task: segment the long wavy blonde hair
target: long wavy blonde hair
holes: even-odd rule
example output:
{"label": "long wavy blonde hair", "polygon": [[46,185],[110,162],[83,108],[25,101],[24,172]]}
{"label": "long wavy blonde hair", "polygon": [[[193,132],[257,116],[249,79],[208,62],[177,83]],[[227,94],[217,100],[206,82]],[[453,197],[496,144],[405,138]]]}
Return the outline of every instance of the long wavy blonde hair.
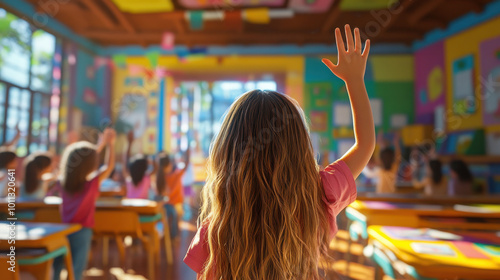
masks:
{"label": "long wavy blonde hair", "polygon": [[303,279],[309,280],[322,278],[318,269],[319,257],[327,255],[327,248],[329,227],[322,198],[323,192],[321,187],[318,169],[303,112],[294,100],[282,94],[272,91],[255,90],[246,93],[233,103],[223,121],[221,129],[212,144],[208,164],[208,175],[207,182],[203,190],[203,201],[199,222],[208,224],[207,234],[210,254],[200,279],[274,280]]}

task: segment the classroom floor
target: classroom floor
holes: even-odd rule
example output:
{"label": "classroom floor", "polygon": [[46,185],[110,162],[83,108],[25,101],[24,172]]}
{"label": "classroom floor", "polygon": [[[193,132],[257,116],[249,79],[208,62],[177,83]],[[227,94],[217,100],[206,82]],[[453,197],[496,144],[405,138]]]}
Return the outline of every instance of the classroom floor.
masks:
{"label": "classroom floor", "polygon": [[[92,252],[92,259],[90,265],[90,269],[87,270],[85,280],[143,280],[147,279],[147,257],[140,244],[132,244],[127,249],[127,259],[125,269],[120,267],[118,259],[118,253],[114,243],[110,241],[109,264],[107,269],[103,268],[102,255],[102,247],[100,242],[93,245]],[[336,260],[332,265],[332,270],[328,272],[329,279],[336,279],[349,280],[353,279],[360,280],[374,279],[374,268],[356,263],[362,252],[362,247],[357,244],[353,244],[351,251],[351,262],[347,266],[346,256],[348,232],[340,230],[335,241],[330,244],[331,254]],[[174,243],[174,265],[167,265],[164,252],[162,252],[162,265],[157,266],[156,276],[156,280],[196,280],[196,274],[186,265],[182,261],[185,253],[196,230],[195,222],[189,222],[183,221],[180,225],[180,236]]]}

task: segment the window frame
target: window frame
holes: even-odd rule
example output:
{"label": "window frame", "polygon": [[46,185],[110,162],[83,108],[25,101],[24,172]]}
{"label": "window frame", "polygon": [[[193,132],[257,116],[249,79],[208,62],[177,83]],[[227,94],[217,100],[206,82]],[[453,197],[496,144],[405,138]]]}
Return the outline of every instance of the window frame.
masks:
{"label": "window frame", "polygon": [[[6,10],[5,11],[14,15],[20,20],[22,20],[29,24],[30,28],[29,45],[29,56],[28,79],[27,86],[20,86],[0,78],[0,84],[3,84],[5,91],[4,93],[5,97],[2,105],[4,110],[3,115],[4,122],[1,125],[2,133],[0,136],[0,142],[2,145],[7,142],[7,133],[8,125],[7,118],[9,113],[10,93],[11,88],[16,88],[20,90],[29,92],[28,123],[28,127],[26,133],[26,140],[24,146],[27,152],[26,156],[35,151],[30,151],[30,147],[33,141],[32,137],[33,129],[32,127],[34,118],[34,104],[35,95],[39,94],[43,100],[48,99],[49,108],[49,124],[47,127],[47,150],[51,150],[53,148],[57,148],[59,139],[59,132],[57,129],[55,137],[57,139],[55,143],[51,141],[50,132],[50,112],[52,108],[52,98],[55,94],[52,92],[54,84],[54,78],[53,74],[50,75],[50,84],[47,88],[49,90],[32,89],[33,71],[33,36],[36,31],[41,30],[54,36],[55,42],[54,55],[58,54],[57,47],[58,45],[63,43],[62,39],[55,34],[44,29],[37,27],[30,22],[19,16]],[[52,57],[51,68],[50,72],[53,73],[54,65],[54,57]],[[62,92],[62,83],[59,83],[59,92]],[[59,125],[59,113],[58,111],[57,126]],[[60,54],[62,58],[63,52],[61,48]],[[11,110],[19,110],[19,108],[11,108]],[[58,98],[62,99],[63,98],[60,94]],[[61,102],[58,107],[60,110]],[[16,149],[20,146],[18,145]]]}

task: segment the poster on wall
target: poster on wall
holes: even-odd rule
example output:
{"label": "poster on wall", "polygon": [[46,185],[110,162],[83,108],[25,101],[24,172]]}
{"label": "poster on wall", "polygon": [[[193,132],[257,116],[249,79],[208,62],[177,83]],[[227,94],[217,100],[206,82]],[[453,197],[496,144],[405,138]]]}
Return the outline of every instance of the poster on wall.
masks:
{"label": "poster on wall", "polygon": [[323,132],[327,131],[328,127],[328,116],[327,112],[323,111],[311,111],[310,113],[311,127],[311,131],[318,132]]}
{"label": "poster on wall", "polygon": [[370,102],[373,115],[374,125],[377,126],[381,126],[383,122],[382,119],[383,119],[382,115],[383,117],[382,111],[383,113],[383,103],[381,99],[370,99]]}
{"label": "poster on wall", "polygon": [[351,107],[349,103],[345,102],[335,102],[333,106],[333,120],[334,126],[338,127],[349,126],[349,128],[352,124],[352,118]]}
{"label": "poster on wall", "polygon": [[489,125],[500,124],[500,36],[486,41],[480,44],[479,50],[481,77],[482,98],[484,110],[483,111],[483,119],[484,125]]}
{"label": "poster on wall", "polygon": [[474,113],[476,110],[475,98],[474,93],[474,58],[472,54],[467,56],[456,59],[453,63],[452,70],[453,68],[453,112],[458,115],[465,115]]}
{"label": "poster on wall", "polygon": [[148,106],[147,99],[145,96],[137,94],[126,94],[122,98],[118,115],[118,122],[124,126],[126,131],[133,129],[134,131],[135,139],[143,136],[146,130],[147,126]]}
{"label": "poster on wall", "polygon": [[446,87],[444,71],[445,67],[444,56],[444,43],[441,41],[420,50],[415,53],[415,100],[416,122],[423,124],[432,124],[435,110],[438,106],[444,106],[446,99],[445,97]]}

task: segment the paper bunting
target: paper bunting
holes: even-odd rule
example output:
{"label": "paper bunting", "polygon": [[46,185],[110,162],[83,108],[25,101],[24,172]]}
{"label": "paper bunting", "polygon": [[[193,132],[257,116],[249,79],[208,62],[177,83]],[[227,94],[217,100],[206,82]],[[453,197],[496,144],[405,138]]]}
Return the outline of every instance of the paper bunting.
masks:
{"label": "paper bunting", "polygon": [[114,55],[112,58],[113,63],[116,67],[120,67],[121,68],[126,66],[127,55]]}
{"label": "paper bunting", "polygon": [[234,30],[242,30],[243,26],[242,13],[239,11],[235,11],[237,12],[225,12],[224,19],[225,26],[229,29]]}
{"label": "paper bunting", "polygon": [[253,9],[248,9],[244,10],[244,16],[246,21],[257,24],[266,24],[270,22],[269,9],[267,8],[251,8]]}
{"label": "paper bunting", "polygon": [[150,52],[146,54],[146,58],[149,60],[151,68],[156,68],[157,64],[158,66],[159,52]]}
{"label": "paper bunting", "polygon": [[190,11],[189,14],[189,21],[191,30],[201,30],[203,27],[203,11]]}
{"label": "paper bunting", "polygon": [[173,50],[175,45],[175,35],[171,32],[166,32],[164,33],[163,33],[161,45],[162,49],[167,50]]}

